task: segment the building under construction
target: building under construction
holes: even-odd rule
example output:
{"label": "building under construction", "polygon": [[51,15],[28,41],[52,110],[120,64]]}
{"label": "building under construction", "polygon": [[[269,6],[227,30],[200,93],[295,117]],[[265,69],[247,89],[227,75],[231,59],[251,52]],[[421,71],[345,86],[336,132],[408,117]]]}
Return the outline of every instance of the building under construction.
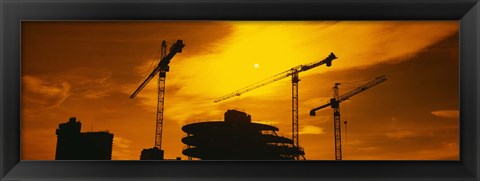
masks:
{"label": "building under construction", "polygon": [[204,160],[292,160],[297,157],[302,156],[305,154],[302,148],[294,146],[291,139],[277,135],[278,128],[273,126],[251,122],[251,116],[243,112],[235,110],[228,110],[224,115],[224,121],[204,122],[194,123],[183,126],[182,130],[188,134],[181,141],[188,146],[182,153],[190,158],[196,158]]}

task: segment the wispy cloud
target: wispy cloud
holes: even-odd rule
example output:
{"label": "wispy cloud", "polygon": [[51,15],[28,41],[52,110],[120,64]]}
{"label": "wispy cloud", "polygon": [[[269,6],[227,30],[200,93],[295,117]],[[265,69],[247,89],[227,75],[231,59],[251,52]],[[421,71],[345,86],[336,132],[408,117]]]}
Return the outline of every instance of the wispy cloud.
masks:
{"label": "wispy cloud", "polygon": [[459,118],[459,111],[457,110],[439,110],[437,111],[432,111],[431,114],[437,116],[437,117],[446,118]]}
{"label": "wispy cloud", "polygon": [[119,136],[115,136],[113,141],[112,154],[112,159],[117,160],[125,160],[132,159],[131,157],[133,153],[133,152],[130,148],[132,142],[128,139]]}
{"label": "wispy cloud", "polygon": [[302,135],[311,134],[324,134],[323,128],[315,126],[309,125],[302,127],[300,131],[299,130],[299,134],[304,134]]}
{"label": "wispy cloud", "polygon": [[386,136],[389,138],[397,139],[401,139],[415,137],[416,135],[416,133],[412,131],[404,130],[397,130],[399,131],[395,131],[387,133],[386,132]]}
{"label": "wispy cloud", "polygon": [[70,95],[70,84],[66,82],[62,82],[42,79],[38,77],[26,75],[22,77],[23,91],[28,92],[28,94],[23,94],[26,95],[22,97],[24,103],[23,105],[27,113],[32,113],[53,108],[62,104],[65,99]]}
{"label": "wispy cloud", "polygon": [[[114,87],[111,79],[112,79],[111,73],[103,73],[105,74],[101,77],[96,79],[93,79],[84,84],[86,84],[90,85],[88,90],[85,90],[85,98],[95,99],[102,98],[109,95],[111,91],[114,91]],[[119,86],[114,86],[117,87]]]}

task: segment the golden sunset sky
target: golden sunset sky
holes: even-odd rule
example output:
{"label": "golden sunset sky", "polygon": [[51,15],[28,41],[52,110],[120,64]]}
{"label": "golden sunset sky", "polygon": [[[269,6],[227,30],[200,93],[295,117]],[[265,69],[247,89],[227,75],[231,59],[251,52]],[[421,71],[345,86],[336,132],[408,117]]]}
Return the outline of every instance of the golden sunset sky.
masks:
{"label": "golden sunset sky", "polygon": [[343,160],[459,160],[459,46],[458,21],[286,21],[116,21],[28,22],[23,21],[21,53],[22,61],[22,160],[51,160],[55,158],[56,140],[55,129],[74,115],[82,122],[82,132],[107,130],[114,134],[113,160],[138,160],[142,149],[154,147],[157,91],[156,78],[134,99],[129,98],[158,61],[154,59],[163,40],[172,43],[181,38],[187,46],[172,59],[166,82],[163,146],[167,160],[177,157],[187,158],[181,152],[185,146],[180,140],[185,134],[180,127],[191,122],[223,120],[223,113],[229,109],[240,109],[251,115],[253,121],[278,126],[280,135],[291,138],[291,78],[285,79],[215,104],[214,99],[296,66],[324,59],[331,51],[338,56],[331,67],[321,66],[300,74],[299,97],[300,144],[305,150],[307,160],[334,160],[333,110],[329,108],[318,111],[315,117],[309,116],[308,111],[332,97],[332,88],[335,82],[340,82],[340,95],[378,76],[386,75],[387,81],[355,96],[341,104],[341,121],[348,120],[347,136],[343,135]]}

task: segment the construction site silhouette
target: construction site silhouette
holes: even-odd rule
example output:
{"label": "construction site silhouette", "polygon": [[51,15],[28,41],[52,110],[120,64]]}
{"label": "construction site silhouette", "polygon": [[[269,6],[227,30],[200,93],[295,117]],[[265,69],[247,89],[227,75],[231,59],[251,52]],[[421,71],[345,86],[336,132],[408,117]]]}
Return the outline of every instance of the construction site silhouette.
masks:
{"label": "construction site silhouette", "polygon": [[303,157],[305,153],[302,148],[294,146],[291,139],[277,135],[276,131],[280,130],[276,127],[264,124],[256,123],[251,123],[251,116],[244,112],[233,110],[227,110],[224,115],[224,121],[206,122],[193,123],[183,126],[182,130],[188,134],[182,140],[183,143],[187,144],[187,148],[183,150],[183,154],[189,157],[189,159],[194,158],[205,160],[292,160],[299,156]]}

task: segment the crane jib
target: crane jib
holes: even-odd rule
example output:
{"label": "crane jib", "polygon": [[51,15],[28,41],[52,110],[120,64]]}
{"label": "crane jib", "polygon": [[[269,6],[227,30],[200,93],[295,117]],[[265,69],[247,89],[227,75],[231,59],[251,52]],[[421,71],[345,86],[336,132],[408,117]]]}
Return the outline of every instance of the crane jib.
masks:
{"label": "crane jib", "polygon": [[131,98],[135,98],[136,96],[148,83],[157,73],[159,70],[158,65],[154,70],[143,82],[135,91],[130,97]]}
{"label": "crane jib", "polygon": [[336,101],[332,98],[328,103],[324,104],[313,109],[311,109],[310,114],[311,116],[315,116],[315,112],[331,105],[332,108],[338,107],[338,105],[334,105],[335,102],[337,104],[344,101],[355,95],[360,93],[366,90],[383,82],[387,80],[384,74],[383,76],[382,76],[378,77],[371,81],[346,93],[340,96],[339,97],[337,101]]}
{"label": "crane jib", "polygon": [[337,58],[334,53],[330,53],[328,57],[327,57],[323,60],[304,65],[300,65],[280,73],[268,78],[255,83],[231,93],[215,99],[214,102],[219,102],[228,99],[232,97],[238,96],[242,94],[260,87],[262,87],[269,84],[287,77],[293,76],[301,72],[306,71],[319,66],[325,64],[328,66],[331,66],[332,61]]}
{"label": "crane jib", "polygon": [[161,75],[159,76],[164,77],[167,75],[164,73],[169,71],[169,66],[167,65],[171,62],[170,61],[177,53],[181,53],[183,48],[185,45],[182,40],[177,40],[175,44],[174,43],[170,49],[170,52],[164,57],[162,59],[159,63],[153,70],[150,74],[134,92],[130,97],[131,98],[135,98],[137,94],[141,91],[158,72],[162,71]]}

